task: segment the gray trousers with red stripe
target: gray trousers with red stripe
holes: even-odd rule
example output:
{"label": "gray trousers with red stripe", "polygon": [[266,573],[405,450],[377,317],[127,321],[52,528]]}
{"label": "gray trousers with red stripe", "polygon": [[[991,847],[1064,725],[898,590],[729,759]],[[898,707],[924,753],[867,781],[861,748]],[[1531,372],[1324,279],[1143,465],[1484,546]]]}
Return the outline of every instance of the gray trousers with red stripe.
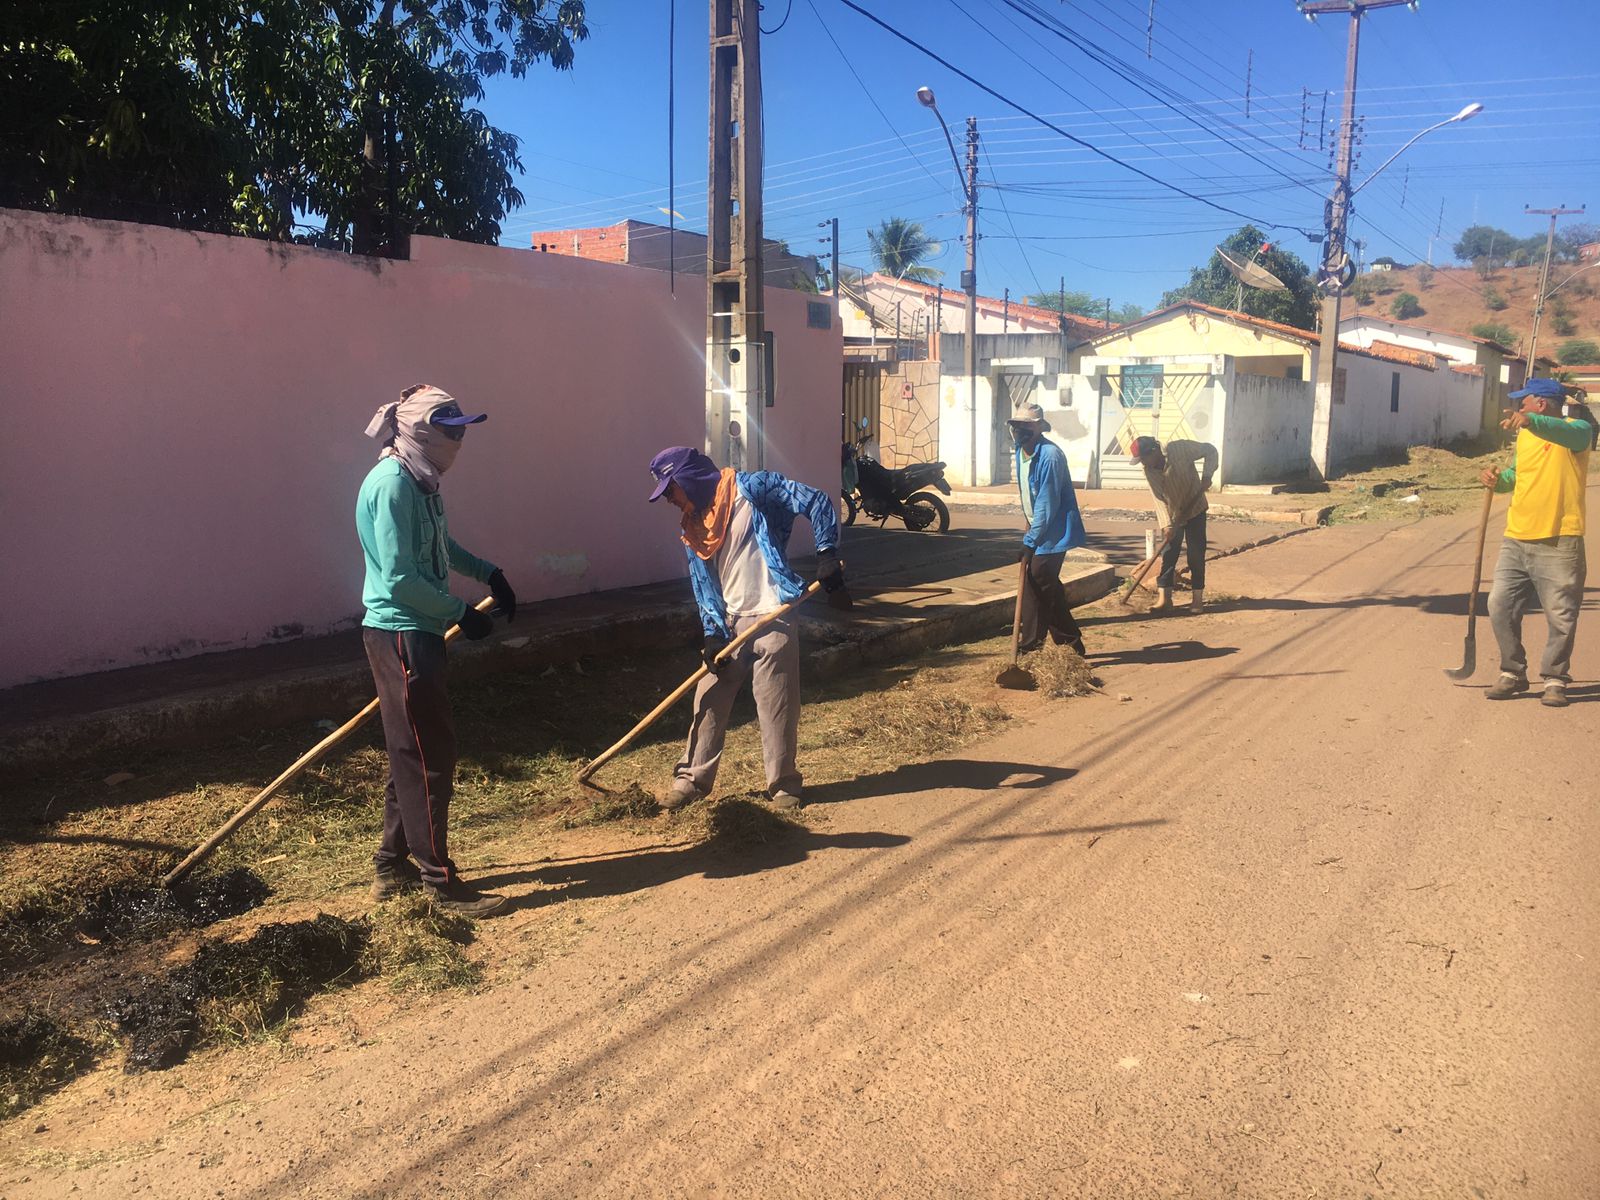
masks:
{"label": "gray trousers with red stripe", "polygon": [[416,631],[399,632],[363,627],[363,640],[378,695],[390,770],[387,786],[382,841],[373,861],[378,869],[390,868],[413,856],[425,883],[440,887],[455,879],[456,869],[447,852],[447,826],[456,757],[456,744],[445,681],[446,651],[442,636]]}

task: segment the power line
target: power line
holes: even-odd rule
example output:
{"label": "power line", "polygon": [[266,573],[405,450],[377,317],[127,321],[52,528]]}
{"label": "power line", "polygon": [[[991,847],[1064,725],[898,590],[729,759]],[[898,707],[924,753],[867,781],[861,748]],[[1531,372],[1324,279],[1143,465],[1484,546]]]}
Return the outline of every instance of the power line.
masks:
{"label": "power line", "polygon": [[1243,219],[1275,229],[1294,229],[1298,227],[1258,218],[1213,201],[1155,176],[1104,151],[1049,121],[979,80],[930,49],[850,0],[838,0],[845,6],[944,67],[1000,102],[1103,158],[1157,184],[1204,205]]}

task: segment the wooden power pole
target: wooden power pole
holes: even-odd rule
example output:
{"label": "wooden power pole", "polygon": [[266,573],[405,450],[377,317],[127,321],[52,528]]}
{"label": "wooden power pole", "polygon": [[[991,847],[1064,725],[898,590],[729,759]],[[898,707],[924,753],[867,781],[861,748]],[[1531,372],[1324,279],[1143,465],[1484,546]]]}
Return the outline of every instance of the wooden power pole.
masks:
{"label": "wooden power pole", "polygon": [[1334,193],[1327,205],[1325,242],[1319,282],[1324,291],[1320,348],[1317,359],[1310,449],[1315,475],[1326,480],[1330,470],[1331,434],[1342,296],[1355,276],[1345,244],[1351,208],[1350,200],[1358,50],[1361,19],[1367,11],[1408,3],[1412,0],[1298,0],[1298,11],[1312,18],[1321,13],[1350,15],[1343,114],[1339,132]]}
{"label": "wooden power pole", "polygon": [[764,334],[760,35],[757,0],[710,0],[710,79],[707,259],[706,451],[718,464],[759,471],[765,464],[764,409],[773,402],[767,385],[771,375],[770,342]]}
{"label": "wooden power pole", "polygon": [[1526,379],[1535,377],[1537,369],[1537,345],[1547,293],[1556,223],[1561,215],[1581,215],[1587,210],[1585,205],[1577,209],[1561,207],[1542,209],[1525,208],[1526,215],[1547,215],[1550,219],[1543,265],[1536,294],[1526,371]]}

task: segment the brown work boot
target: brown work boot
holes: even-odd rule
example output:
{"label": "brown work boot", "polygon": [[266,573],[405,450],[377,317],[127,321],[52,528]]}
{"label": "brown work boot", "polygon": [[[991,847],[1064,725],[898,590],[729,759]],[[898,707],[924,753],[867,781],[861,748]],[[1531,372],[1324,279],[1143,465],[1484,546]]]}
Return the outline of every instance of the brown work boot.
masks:
{"label": "brown work boot", "polygon": [[1149,612],[1164,615],[1171,612],[1174,608],[1172,600],[1171,589],[1166,587],[1159,587],[1157,600],[1152,605]]}
{"label": "brown work boot", "polygon": [[1484,693],[1487,700],[1505,700],[1527,691],[1528,687],[1527,680],[1507,673],[1502,672],[1497,681]]}
{"label": "brown work boot", "polygon": [[1566,690],[1565,681],[1553,679],[1544,681],[1541,698],[1541,704],[1547,707],[1560,708],[1567,707],[1570,703]]}
{"label": "brown work boot", "polygon": [[693,802],[704,798],[705,794],[686,778],[675,778],[665,793],[658,797],[657,803],[664,811],[675,811]]}
{"label": "brown work boot", "polygon": [[771,793],[771,802],[774,808],[786,811],[802,808],[804,801],[799,793],[785,789],[779,789]]}
{"label": "brown work boot", "polygon": [[434,907],[452,914],[469,918],[481,918],[491,916],[503,910],[508,902],[508,898],[500,894],[482,892],[456,879],[441,887],[428,884],[426,890]]}
{"label": "brown work boot", "polygon": [[1191,594],[1190,607],[1191,613],[1202,613],[1204,610],[1204,589],[1194,589]]}

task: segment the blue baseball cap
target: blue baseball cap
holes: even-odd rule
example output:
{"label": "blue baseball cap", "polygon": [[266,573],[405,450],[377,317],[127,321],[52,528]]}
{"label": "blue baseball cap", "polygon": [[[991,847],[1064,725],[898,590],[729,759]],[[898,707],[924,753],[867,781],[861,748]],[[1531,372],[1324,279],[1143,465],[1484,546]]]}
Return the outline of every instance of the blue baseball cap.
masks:
{"label": "blue baseball cap", "polygon": [[1561,400],[1565,395],[1563,386],[1558,380],[1543,378],[1528,379],[1523,388],[1508,393],[1508,399],[1521,399],[1529,395],[1550,399]]}
{"label": "blue baseball cap", "polygon": [[488,417],[486,413],[471,415],[463,414],[458,404],[452,402],[438,408],[430,415],[429,423],[444,426],[464,426],[483,422]]}

